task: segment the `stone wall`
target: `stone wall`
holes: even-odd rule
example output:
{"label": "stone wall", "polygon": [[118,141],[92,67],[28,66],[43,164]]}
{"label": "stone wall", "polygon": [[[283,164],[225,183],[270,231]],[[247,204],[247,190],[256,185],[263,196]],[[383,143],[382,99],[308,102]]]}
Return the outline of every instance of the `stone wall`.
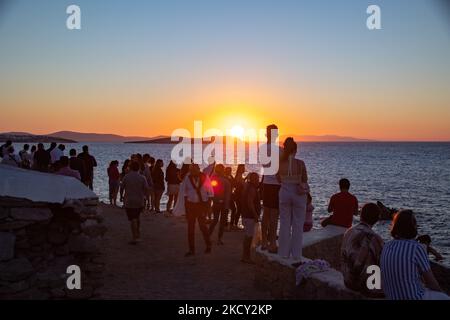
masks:
{"label": "stone wall", "polygon": [[303,247],[303,256],[312,260],[319,259],[323,259],[329,262],[334,269],[340,270],[340,253],[344,232],[345,234],[346,228],[330,225],[325,228],[314,230],[304,234]]}
{"label": "stone wall", "polygon": [[[274,299],[304,299],[309,300],[313,299],[328,300],[328,299],[337,300],[368,299],[357,292],[350,290],[345,287],[342,273],[340,271],[340,249],[345,228],[332,226],[328,226],[319,230],[314,230],[304,234],[303,251],[303,256],[308,259],[322,259],[328,261],[332,268],[327,271],[314,274],[308,279],[303,281],[297,288],[295,274],[296,268],[292,265],[295,261],[283,259],[277,255],[268,253],[257,248],[254,253],[257,270],[255,277],[255,286],[260,289],[269,291]],[[438,263],[431,262],[432,270],[442,289],[448,294],[450,294],[450,269]]]}
{"label": "stone wall", "polygon": [[255,285],[259,288],[265,290],[269,290],[273,298],[278,299],[302,299],[311,300],[315,299],[326,300],[343,300],[366,299],[364,296],[345,287],[342,273],[338,271],[340,268],[340,256],[339,254],[342,241],[346,229],[338,226],[328,226],[325,228],[312,231],[304,234],[303,245],[303,255],[306,260],[322,259],[328,261],[331,266],[330,270],[314,274],[309,278],[303,281],[299,286],[296,286],[296,268],[292,264],[296,261],[283,259],[277,255],[256,249],[254,253],[258,270],[255,277]]}
{"label": "stone wall", "polygon": [[[0,300],[9,299],[87,299],[96,296],[96,289],[102,285],[102,273],[104,265],[99,251],[98,242],[106,231],[106,227],[102,225],[103,218],[97,211],[97,200],[65,202],[63,205],[57,204],[35,203],[27,200],[0,197]],[[68,290],[66,286],[66,280],[68,276],[66,272],[69,265],[78,265],[82,271],[81,281],[82,285],[82,290]]]}
{"label": "stone wall", "polygon": [[296,268],[292,265],[294,261],[282,259],[276,255],[267,253],[267,251],[260,251],[258,248],[254,253],[256,263],[258,268],[255,277],[255,286],[260,289],[269,291],[274,299],[280,299],[313,300],[317,299],[324,300],[344,300],[367,299],[360,294],[345,287],[342,274],[338,271],[332,268],[327,271],[314,274],[309,278],[305,280],[298,286],[296,286]]}

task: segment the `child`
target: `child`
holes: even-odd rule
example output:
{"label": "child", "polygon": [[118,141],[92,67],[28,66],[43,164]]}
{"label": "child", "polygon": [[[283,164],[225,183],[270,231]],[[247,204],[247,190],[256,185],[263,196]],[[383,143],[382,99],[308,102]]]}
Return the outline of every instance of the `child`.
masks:
{"label": "child", "polygon": [[425,246],[427,253],[432,254],[435,258],[436,261],[441,261],[444,259],[440,253],[432,247],[431,246],[431,237],[428,235],[423,235],[418,237],[417,236],[417,241]]}
{"label": "child", "polygon": [[118,168],[119,163],[116,159],[110,163],[110,164],[107,170],[108,175],[109,179],[109,196],[110,204],[116,206],[117,198],[118,193],[120,184],[120,174]]}
{"label": "child", "polygon": [[258,193],[259,181],[259,176],[257,173],[253,172],[248,175],[248,182],[244,186],[242,194],[241,202],[242,208],[242,222],[244,226],[244,230],[243,251],[241,262],[246,263],[253,264],[251,257],[251,247],[255,230],[255,226],[259,221],[260,213],[261,209],[259,191]]}
{"label": "child", "polygon": [[304,232],[308,232],[312,229],[313,225],[313,212],[315,208],[314,207],[312,204],[312,197],[310,193],[308,193],[307,196],[307,200],[306,217],[304,225]]}

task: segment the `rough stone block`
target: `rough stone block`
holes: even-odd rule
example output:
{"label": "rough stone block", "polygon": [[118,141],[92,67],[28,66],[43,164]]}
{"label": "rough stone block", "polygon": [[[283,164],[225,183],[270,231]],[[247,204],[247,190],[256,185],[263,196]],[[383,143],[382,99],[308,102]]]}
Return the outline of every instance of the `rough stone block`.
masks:
{"label": "rough stone block", "polygon": [[14,258],[15,248],[16,237],[14,234],[10,233],[0,232],[0,261],[5,261],[10,260]]}
{"label": "rough stone block", "polygon": [[34,269],[32,265],[28,259],[24,258],[18,258],[7,261],[0,263],[0,280],[9,281],[13,282],[23,280],[30,276],[34,273]]}
{"label": "rough stone block", "polygon": [[46,208],[12,208],[10,214],[11,217],[17,220],[34,221],[45,221],[51,219],[52,215],[52,213],[50,209]]}
{"label": "rough stone block", "polygon": [[7,208],[0,207],[0,220],[7,218],[9,215],[9,209]]}
{"label": "rough stone block", "polygon": [[81,235],[70,235],[68,243],[70,252],[79,253],[95,253],[99,251],[97,244],[95,240],[84,235],[80,234]]}

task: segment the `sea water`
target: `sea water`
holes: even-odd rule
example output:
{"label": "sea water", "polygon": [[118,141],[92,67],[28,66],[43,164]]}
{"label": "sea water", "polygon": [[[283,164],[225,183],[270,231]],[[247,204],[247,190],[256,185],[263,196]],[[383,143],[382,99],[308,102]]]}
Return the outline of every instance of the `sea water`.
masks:
{"label": "sea water", "polygon": [[[314,207],[314,228],[320,228],[319,220],[328,215],[327,208],[330,196],[339,191],[338,182],[341,178],[348,178],[351,182],[351,192],[357,197],[361,206],[367,202],[381,201],[388,207],[411,209],[416,213],[419,227],[419,234],[429,234],[433,241],[432,245],[442,252],[446,259],[445,264],[450,266],[450,194],[450,143],[300,143],[298,157],[306,162]],[[94,190],[104,202],[108,202],[108,185],[107,168],[111,160],[119,160],[119,170],[124,160],[134,153],[148,153],[156,159],[162,159],[167,166],[173,145],[165,144],[86,143],[90,148],[90,153],[96,157],[99,166],[95,169]],[[386,240],[390,240],[389,231],[390,221],[378,223],[375,228]],[[83,144],[66,144],[66,155],[71,147],[80,151]],[[248,171],[259,171],[259,165],[247,166]],[[163,196],[163,209],[168,197]],[[355,218],[355,223],[360,219]]]}

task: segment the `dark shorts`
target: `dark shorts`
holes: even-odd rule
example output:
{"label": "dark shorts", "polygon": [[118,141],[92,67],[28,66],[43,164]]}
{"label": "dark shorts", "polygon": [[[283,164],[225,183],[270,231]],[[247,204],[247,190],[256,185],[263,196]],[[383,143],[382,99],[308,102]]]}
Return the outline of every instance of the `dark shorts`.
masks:
{"label": "dark shorts", "polygon": [[126,211],[129,222],[130,221],[137,219],[139,219],[140,215],[140,214],[143,210],[143,208],[127,208]]}
{"label": "dark shorts", "polygon": [[267,184],[263,184],[263,206],[272,209],[279,209],[279,195],[280,185]]}
{"label": "dark shorts", "polygon": [[109,192],[110,196],[112,196],[118,193],[120,186],[120,181],[109,181]]}

